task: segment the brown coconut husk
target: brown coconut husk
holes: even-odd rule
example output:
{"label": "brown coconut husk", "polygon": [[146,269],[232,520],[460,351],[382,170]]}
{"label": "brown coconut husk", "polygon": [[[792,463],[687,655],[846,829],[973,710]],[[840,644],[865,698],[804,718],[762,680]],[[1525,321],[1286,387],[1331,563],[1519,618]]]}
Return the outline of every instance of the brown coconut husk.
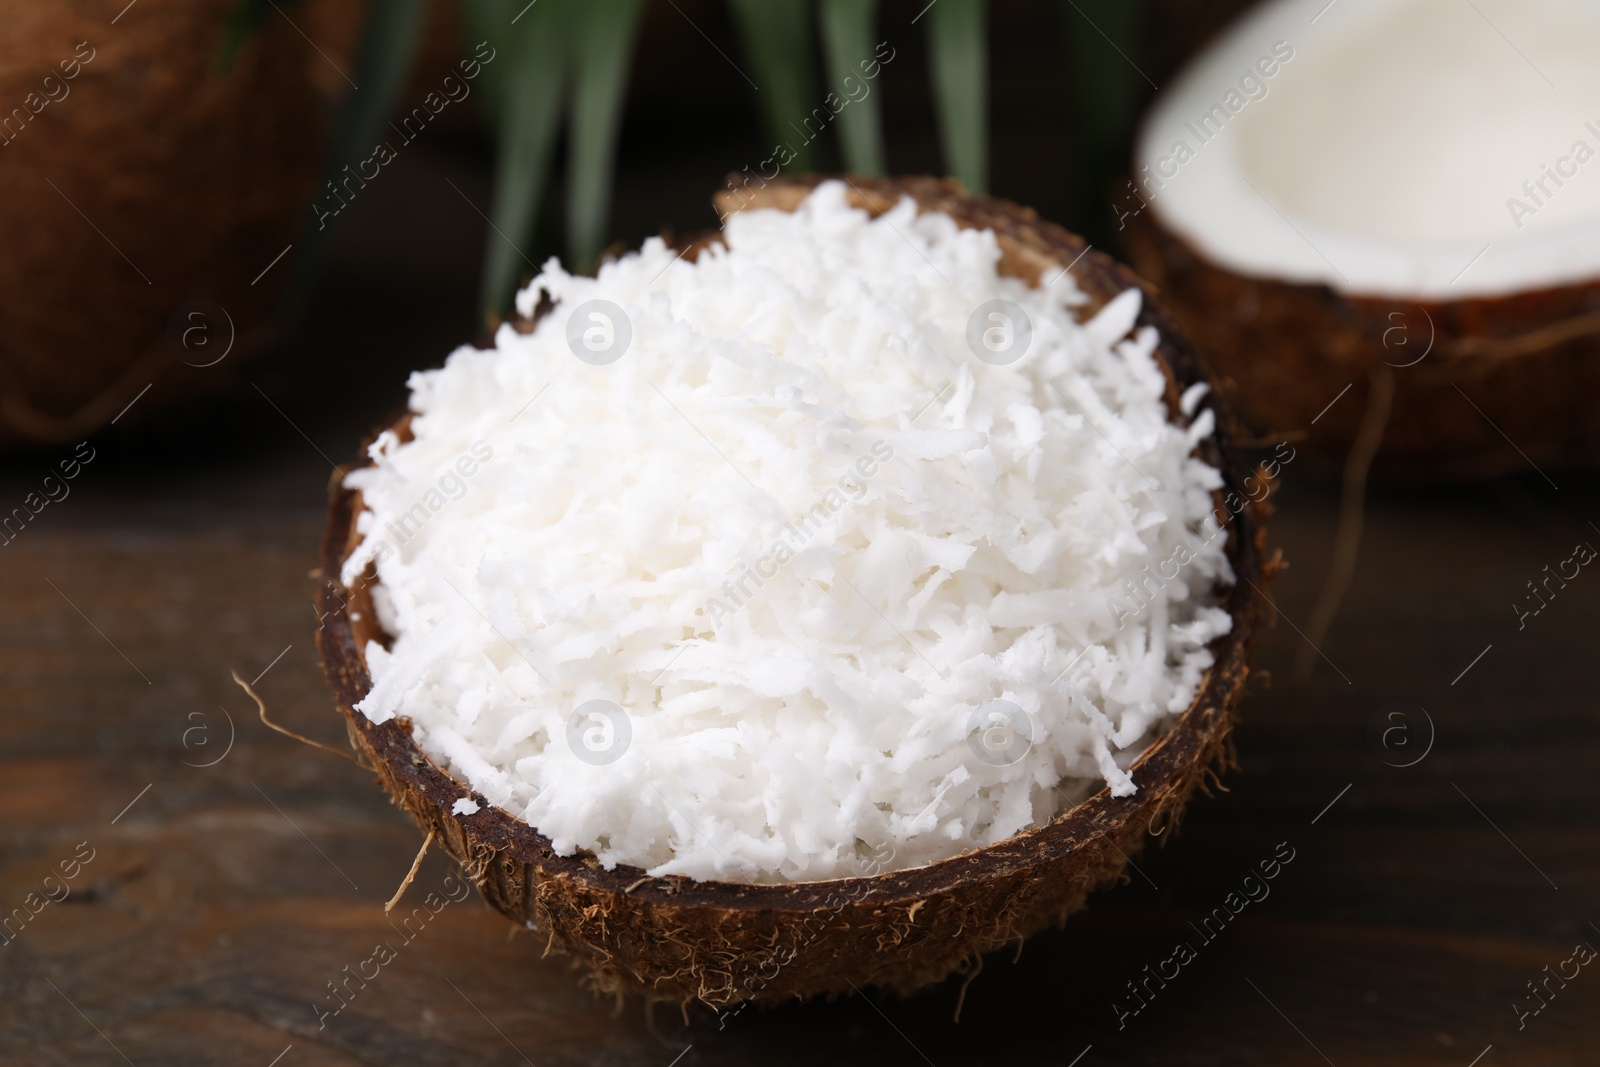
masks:
{"label": "brown coconut husk", "polygon": [[[143,418],[189,393],[212,387],[263,338],[269,307],[292,262],[292,252],[257,284],[251,282],[292,241],[305,214],[320,163],[324,117],[308,70],[325,62],[286,20],[274,14],[242,50],[232,71],[217,68],[224,26],[235,0],[142,0],[119,15],[115,7],[19,0],[6,6],[5,46],[0,55],[0,117],[12,117],[19,130],[0,152],[0,442],[72,442],[102,427],[150,385],[125,422]],[[224,308],[236,333],[233,349],[220,367],[196,368],[221,348],[224,322],[210,323],[218,344],[204,354],[186,353],[168,342],[172,313],[197,298]],[[81,41],[91,60],[25,124],[14,115],[52,74],[58,81]]]}
{"label": "brown coconut husk", "polygon": [[[1330,464],[1342,462],[1361,436],[1379,372],[1392,372],[1393,400],[1372,464],[1373,477],[1397,481],[1477,479],[1535,467],[1600,463],[1600,283],[1600,279],[1577,279],[1571,286],[1449,301],[1422,301],[1343,295],[1322,284],[1304,284],[1237,273],[1213,262],[1165,225],[1155,208],[1133,217],[1124,236],[1130,262],[1152,283],[1208,365],[1230,408],[1249,432],[1269,440],[1291,435]],[[1349,393],[1328,406],[1349,385]]]}
{"label": "brown coconut husk", "polygon": [[[651,877],[633,866],[603,869],[592,854],[557,855],[545,835],[447,774],[414,744],[405,718],[376,725],[352,707],[372,685],[361,650],[369,640],[382,641],[367,583],[353,590],[325,580],[319,598],[318,646],[353,745],[371,764],[396,803],[464,868],[489,902],[514,921],[531,927],[544,948],[573,956],[599,991],[723,1008],[743,1001],[774,1002],[879,986],[905,993],[975,967],[982,955],[1064,921],[1097,888],[1116,881],[1148,837],[1174,825],[1189,798],[1230,761],[1229,736],[1249,671],[1246,657],[1265,601],[1261,591],[1277,564],[1264,560],[1265,508],[1249,505],[1231,523],[1227,550],[1238,581],[1225,595],[1233,630],[1214,644],[1215,660],[1190,708],[1131,768],[1138,793],[1117,799],[1104,789],[1044,825],[997,844],[926,866],[868,877],[782,885],[751,885]],[[908,194],[926,211],[946,211],[966,227],[993,227],[1004,250],[1001,270],[1035,283],[1067,265],[1096,308],[1131,286],[1147,292],[1139,322],[1161,331],[1159,358],[1169,377],[1168,401],[1176,419],[1179,392],[1202,379],[1199,363],[1168,315],[1132,273],[1024,207],[963,192],[955,182],[930,179],[853,180],[857,205],[878,213]],[[361,497],[335,483],[322,548],[322,574],[333,579],[356,544]],[[1223,493],[1242,501],[1245,470],[1221,431],[1198,449],[1224,476]],[[794,208],[819,179],[771,182],[745,196],[744,207]],[[482,807],[474,815],[452,816],[452,804],[468,796]],[[718,200],[723,212],[742,206],[726,192]]]}

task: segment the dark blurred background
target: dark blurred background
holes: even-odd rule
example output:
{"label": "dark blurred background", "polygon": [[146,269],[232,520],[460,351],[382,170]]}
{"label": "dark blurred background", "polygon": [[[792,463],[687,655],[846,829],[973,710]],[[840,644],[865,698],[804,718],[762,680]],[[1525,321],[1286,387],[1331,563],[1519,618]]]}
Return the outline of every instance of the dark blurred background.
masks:
{"label": "dark blurred background", "polygon": [[[276,225],[296,246],[256,284],[241,285],[285,243],[252,230],[233,246],[205,247],[221,227],[207,212],[240,211],[240,202],[209,204],[206,193],[223,175],[238,182],[279,165],[287,145],[314,156],[323,152],[357,64],[362,6],[301,0],[269,9],[242,44],[227,76],[209,68],[201,26],[180,40],[139,42],[151,52],[182,46],[197,79],[211,86],[235,77],[252,97],[292,85],[285,65],[298,60],[320,95],[318,108],[293,110],[296,127],[249,141],[250,130],[213,130],[207,125],[287,122],[231,100],[186,126],[193,165],[164,173],[116,139],[91,154],[64,148],[71,138],[105,131],[76,124],[87,105],[69,98],[45,113],[0,158],[19,226],[29,218],[58,231],[44,257],[76,254],[85,261],[84,278],[130,285],[121,316],[85,293],[86,314],[63,316],[73,293],[40,292],[35,305],[57,326],[63,317],[83,319],[82,333],[24,332],[16,323],[0,348],[12,378],[7,391],[38,395],[42,413],[62,416],[122,367],[113,350],[162,341],[160,324],[198,300],[227,312],[239,341],[223,362],[200,368],[212,352],[178,353],[190,366],[169,367],[109,433],[119,448],[187,451],[197,433],[222,444],[270,435],[263,392],[311,432],[337,418],[343,434],[318,441],[337,459],[350,454],[359,431],[403,402],[406,372],[439,364],[453,346],[484,336],[479,283],[486,243],[512,241],[523,280],[550,254],[563,254],[567,135],[559,136],[533,235],[515,241],[490,226],[495,155],[482,91],[447,109],[409,144],[382,129],[398,153],[337,217],[323,264],[298,315],[284,319],[276,295],[305,252],[310,203],[335,204],[324,185],[286,176],[276,181],[301,190],[293,226]],[[1125,145],[1135,109],[1188,53],[1246,4],[1148,3],[1137,16],[1109,18],[1092,3],[1012,0],[988,8],[989,188],[1114,250],[1112,185],[1126,164],[1120,150],[1087,161],[1074,151],[1101,113],[1115,111],[1113,138]],[[710,197],[730,173],[757,168],[773,154],[745,71],[751,67],[726,4],[716,0],[647,3],[622,118],[608,231],[613,247],[633,247],[647,235],[715,229]],[[879,100],[889,171],[898,174],[943,173],[946,169],[930,82],[925,0],[881,4],[875,36],[895,49],[870,91]],[[400,113],[418,104],[471,50],[454,3],[430,3],[416,58],[395,97]],[[31,12],[32,32],[51,41],[83,34],[100,51],[77,88],[119,60],[144,68],[152,54],[117,52],[140,10],[136,3],[113,28],[86,2],[60,27]],[[138,247],[142,204],[191,201]],[[837,128],[816,141],[820,170],[841,169]],[[141,178],[162,188],[94,204],[95,193]],[[1074,74],[1081,49],[1117,75],[1103,84]],[[143,385],[133,376],[108,398],[96,430]],[[200,323],[219,340],[228,331],[213,309]],[[833,84],[814,55],[812,80],[818,94]],[[124,126],[119,134],[150,156],[144,132]],[[164,271],[173,246],[204,249]],[[227,170],[204,172],[200,161],[226,157]],[[252,0],[214,0],[212,8],[248,7]],[[53,394],[52,377],[82,378]],[[1120,44],[1099,28],[1124,23]],[[135,110],[131,122],[161,121]],[[154,274],[150,297],[138,282]]]}

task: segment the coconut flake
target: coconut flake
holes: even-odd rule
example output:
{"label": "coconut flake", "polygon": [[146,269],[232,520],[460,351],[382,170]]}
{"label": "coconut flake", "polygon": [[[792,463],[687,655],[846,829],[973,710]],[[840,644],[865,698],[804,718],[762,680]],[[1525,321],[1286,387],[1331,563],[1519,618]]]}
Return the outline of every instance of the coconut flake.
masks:
{"label": "coconut flake", "polygon": [[[1109,783],[1119,796],[1135,789],[1127,768],[1190,702],[1212,661],[1207,645],[1231,626],[1217,595],[1232,579],[1209,496],[1221,476],[1192,454],[1192,438],[1211,432],[1208,410],[1189,428],[1169,422],[1155,330],[1135,327],[1141,294],[1125,292],[1083,325],[1073,312],[1087,302],[1068,274],[1042,290],[999,275],[997,238],[904,201],[878,220],[848,206],[839,183],[825,183],[794,212],[746,210],[728,219],[725,243],[687,262],[658,239],[582,278],[551,261],[516,300],[525,314],[547,297],[555,306],[528,335],[502,326],[491,350],[458,349],[441,369],[412,376],[412,441],[383,434],[346,484],[363,492],[362,541],[343,569],[347,584],[376,563],[375,607],[394,643],[365,650],[375,685],[358,707],[375,722],[408,715],[419,746],[477,792],[540,829],[561,855],[591,849],[603,865],[752,883],[822,879],[919,865],[1005,839]],[[1022,358],[999,366],[968,348],[969,316],[998,299],[1025,312],[1032,334]],[[618,360],[597,359],[581,340],[621,336],[630,338]],[[591,301],[609,301],[626,318],[593,320]]]}

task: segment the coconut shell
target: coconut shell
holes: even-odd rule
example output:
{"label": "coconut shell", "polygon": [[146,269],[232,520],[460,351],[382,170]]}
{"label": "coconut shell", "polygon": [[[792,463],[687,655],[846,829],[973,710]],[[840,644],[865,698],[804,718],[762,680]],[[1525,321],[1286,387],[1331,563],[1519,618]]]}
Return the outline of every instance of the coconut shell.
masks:
{"label": "coconut shell", "polygon": [[[351,740],[395,801],[465,869],[489,903],[516,922],[530,927],[543,947],[573,956],[599,991],[723,1007],[746,1001],[767,1002],[844,993],[871,985],[907,992],[973,968],[980,956],[1066,920],[1096,888],[1116,881],[1147,838],[1174,824],[1190,795],[1230,758],[1228,738],[1248,674],[1247,653],[1257,628],[1272,567],[1264,562],[1264,509],[1251,506],[1232,519],[1227,549],[1238,582],[1224,597],[1234,628],[1214,644],[1215,663],[1184,715],[1131,768],[1138,793],[1117,799],[1105,788],[1043,825],[1000,843],[925,866],[872,876],[793,884],[734,884],[649,875],[634,866],[604,870],[591,854],[557,855],[545,835],[454,779],[417,747],[404,717],[376,725],[353,707],[371,688],[362,648],[386,637],[377,628],[368,583],[352,590],[326,579],[320,592],[318,646]],[[966,227],[993,227],[1003,247],[1002,271],[1033,281],[1068,264],[1096,308],[1140,279],[1024,207],[964,193],[956,183],[931,179],[854,180],[856,204],[877,213],[910,194],[924,211],[945,211]],[[1158,357],[1169,377],[1168,401],[1175,418],[1180,390],[1202,379],[1200,365],[1171,320],[1147,292],[1139,323],[1160,330]],[[362,499],[335,481],[322,548],[322,574],[334,579],[360,538],[355,529]],[[1224,491],[1239,494],[1246,471],[1221,432],[1200,444],[1199,453],[1223,473]],[[768,182],[745,205],[793,209],[820,179]],[[453,802],[468,796],[482,807],[473,815],[452,815]],[[725,192],[717,204],[723,213],[740,205]]]}
{"label": "coconut shell", "polygon": [[1131,218],[1123,237],[1130,261],[1153,285],[1210,368],[1228,406],[1248,432],[1263,438],[1304,437],[1305,448],[1330,460],[1342,460],[1357,437],[1374,373],[1387,365],[1393,378],[1393,405],[1372,467],[1373,477],[1394,480],[1472,480],[1530,468],[1600,463],[1600,280],[1507,295],[1447,301],[1417,301],[1344,295],[1322,284],[1303,284],[1238,273],[1213,262],[1165,225],[1154,209]]}
{"label": "coconut shell", "polygon": [[[0,370],[0,441],[72,442],[104,426],[147,387],[153,386],[126,419],[134,422],[185,394],[210,387],[262,339],[269,309],[293,253],[252,284],[302,226],[320,165],[324,119],[309,69],[326,63],[284,18],[273,13],[226,73],[218,68],[224,25],[237,0],[143,0],[119,14],[115,7],[19,0],[7,5],[4,49],[0,49],[0,115],[13,123],[0,137]],[[222,367],[199,367],[222,349],[229,328],[221,318],[204,323],[213,347],[186,352],[168,339],[173,314],[197,299],[222,308],[231,321],[235,345]],[[63,62],[78,64],[74,78],[64,78]]]}

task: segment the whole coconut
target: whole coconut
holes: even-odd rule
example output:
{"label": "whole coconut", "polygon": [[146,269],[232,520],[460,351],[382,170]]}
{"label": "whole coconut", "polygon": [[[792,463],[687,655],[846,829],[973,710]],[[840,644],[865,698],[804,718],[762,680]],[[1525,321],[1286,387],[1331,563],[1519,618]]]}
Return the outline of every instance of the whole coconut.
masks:
{"label": "whole coconut", "polygon": [[138,396],[128,422],[214,383],[263,339],[277,284],[287,276],[293,252],[256,280],[293,239],[303,219],[321,163],[325,109],[313,86],[310,66],[330,63],[287,21],[302,11],[271,15],[225,71],[219,60],[224,27],[235,0],[140,0],[124,8],[121,2],[19,0],[8,7],[0,68],[0,321],[0,443],[72,441],[106,425]]}

